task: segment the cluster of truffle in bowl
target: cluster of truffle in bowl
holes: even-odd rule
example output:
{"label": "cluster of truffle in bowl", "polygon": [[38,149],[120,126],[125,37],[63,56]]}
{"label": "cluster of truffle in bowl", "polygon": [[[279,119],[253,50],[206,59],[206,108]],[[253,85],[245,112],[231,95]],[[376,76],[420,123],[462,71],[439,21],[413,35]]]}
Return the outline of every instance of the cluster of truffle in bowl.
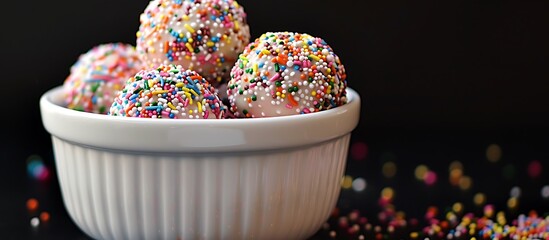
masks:
{"label": "cluster of truffle in bowl", "polygon": [[87,52],[82,54],[71,68],[70,73],[64,83],[67,107],[74,110],[125,117],[186,119],[200,118],[258,118],[312,113],[336,107],[346,103],[346,75],[344,66],[331,47],[321,38],[304,33],[289,32],[266,32],[252,42],[244,8],[234,1],[151,1],[141,16],[135,46],[125,43],[106,43],[95,46]]}
{"label": "cluster of truffle in bowl", "polygon": [[[99,44],[81,55],[73,65],[63,84],[44,93],[40,100],[42,123],[52,138],[57,172],[64,202],[70,216],[84,232],[96,239],[304,239],[315,233],[327,219],[338,199],[351,133],[357,125],[360,114],[360,96],[352,89],[347,87],[345,68],[331,47],[321,38],[304,33],[286,32],[265,32],[252,41],[243,6],[232,0],[151,0],[140,16],[140,22],[135,45],[120,42]],[[180,120],[155,120],[151,118]]]}

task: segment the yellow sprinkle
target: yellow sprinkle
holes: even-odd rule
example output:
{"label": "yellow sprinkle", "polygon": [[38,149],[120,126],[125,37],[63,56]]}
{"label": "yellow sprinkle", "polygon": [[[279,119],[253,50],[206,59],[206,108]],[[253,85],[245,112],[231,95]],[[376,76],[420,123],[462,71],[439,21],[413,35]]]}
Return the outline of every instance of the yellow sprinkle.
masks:
{"label": "yellow sprinkle", "polygon": [[270,55],[270,51],[269,51],[265,49],[264,48],[261,52],[265,55]]}
{"label": "yellow sprinkle", "polygon": [[283,94],[282,93],[281,98],[285,98],[286,96],[287,95]]}
{"label": "yellow sprinkle", "polygon": [[189,110],[189,114],[192,114],[193,112],[193,110]]}
{"label": "yellow sprinkle", "polygon": [[160,94],[168,93],[170,91],[166,90],[157,90],[152,92],[153,95]]}
{"label": "yellow sprinkle", "polygon": [[312,96],[316,96],[316,91],[312,91],[311,94]]}
{"label": "yellow sprinkle", "polygon": [[341,187],[345,189],[348,189],[352,187],[353,178],[351,176],[347,175],[346,175],[342,178],[341,183]]}
{"label": "yellow sprinkle", "polygon": [[309,54],[309,57],[316,61],[319,61],[321,59],[315,55],[311,54],[310,56]]}
{"label": "yellow sprinkle", "polygon": [[186,43],[185,45],[189,50],[190,52],[194,52],[194,48],[192,47],[190,43]]}
{"label": "yellow sprinkle", "polygon": [[183,15],[182,19],[183,17],[183,20],[188,21],[190,19],[188,15]]}
{"label": "yellow sprinkle", "polygon": [[201,103],[197,101],[197,104],[199,112],[202,113],[202,107]]}
{"label": "yellow sprinkle", "polygon": [[179,88],[184,86],[184,84],[180,82],[176,83],[175,86]]}
{"label": "yellow sprinkle", "polygon": [[248,61],[248,58],[242,55],[240,55],[239,58],[240,59],[244,61]]}
{"label": "yellow sprinkle", "polygon": [[179,37],[182,38],[184,37],[183,33],[179,33]]}
{"label": "yellow sprinkle", "polygon": [[189,89],[192,94],[198,97],[200,96],[192,89]]}
{"label": "yellow sprinkle", "polygon": [[[186,92],[189,92],[191,90],[185,87],[182,87],[182,90]],[[180,84],[183,85],[183,83]]]}
{"label": "yellow sprinkle", "polygon": [[170,102],[168,102],[168,107],[169,107],[173,110],[177,110],[177,108]]}
{"label": "yellow sprinkle", "polygon": [[190,43],[193,43],[194,40],[191,38],[190,37],[187,41]]}
{"label": "yellow sprinkle", "polygon": [[235,30],[237,30],[237,32],[240,28],[238,22],[238,21],[233,22],[235,23]]}
{"label": "yellow sprinkle", "polygon": [[188,100],[189,98],[189,103],[192,104],[193,102],[192,98],[190,93],[186,92],[184,93],[187,98]]}
{"label": "yellow sprinkle", "polygon": [[193,33],[196,31],[188,24],[184,24],[184,26],[189,32]]}
{"label": "yellow sprinkle", "polygon": [[276,95],[279,96],[282,94],[280,92],[276,92]]}
{"label": "yellow sprinkle", "polygon": [[326,71],[327,73],[331,73],[331,69],[329,68],[327,68]]}
{"label": "yellow sprinkle", "polygon": [[419,237],[419,233],[417,232],[411,232],[410,234],[410,238],[414,239]]}
{"label": "yellow sprinkle", "polygon": [[154,86],[154,85],[156,82],[152,80],[148,80],[148,86]]}
{"label": "yellow sprinkle", "polygon": [[214,42],[210,41],[208,41],[207,44],[208,47],[213,47],[215,45]]}
{"label": "yellow sprinkle", "polygon": [[258,73],[258,65],[256,62],[253,66],[253,69],[254,73]]}
{"label": "yellow sprinkle", "polygon": [[139,32],[139,30],[136,34],[137,39],[138,38],[142,36],[142,32]]}

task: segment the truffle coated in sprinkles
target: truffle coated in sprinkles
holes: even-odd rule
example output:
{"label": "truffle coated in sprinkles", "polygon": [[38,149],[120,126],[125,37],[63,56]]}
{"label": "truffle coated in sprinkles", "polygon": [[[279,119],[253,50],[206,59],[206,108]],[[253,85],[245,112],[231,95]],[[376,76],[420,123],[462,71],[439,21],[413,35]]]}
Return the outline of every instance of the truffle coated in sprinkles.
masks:
{"label": "truffle coated in sprinkles", "polygon": [[134,75],[144,67],[136,51],[134,46],[124,43],[115,42],[96,45],[84,53],[80,55],[77,61],[71,66],[69,76],[64,80],[65,105],[70,109],[87,112],[103,114],[107,114],[108,110],[111,105],[116,92],[122,89],[126,80]]}
{"label": "truffle coated in sprinkles", "polygon": [[189,0],[185,1],[169,0],[152,0],[140,16],[140,25],[137,34],[137,49],[145,63],[150,67],[154,68],[160,64],[172,64],[181,65],[186,69],[194,70],[206,78],[213,84],[224,83],[228,80],[230,71],[238,55],[250,41],[250,32],[243,7],[233,0]]}
{"label": "truffle coated in sprinkles", "polygon": [[171,65],[160,65],[157,69],[141,71],[128,80],[124,88],[116,97],[109,111],[109,115],[130,117],[147,118],[190,119],[206,119],[210,118],[223,119],[226,108],[218,97],[214,87],[204,78],[194,71],[183,69],[181,65]]}
{"label": "truffle coated in sprinkles", "polygon": [[311,113],[333,108],[346,103],[346,89],[347,85],[345,69],[339,58],[332,49],[323,39],[303,33],[285,32],[267,32],[248,45],[238,59],[231,71],[231,78],[228,83],[227,93],[230,105],[229,110],[237,117],[245,117],[250,118],[280,116]]}

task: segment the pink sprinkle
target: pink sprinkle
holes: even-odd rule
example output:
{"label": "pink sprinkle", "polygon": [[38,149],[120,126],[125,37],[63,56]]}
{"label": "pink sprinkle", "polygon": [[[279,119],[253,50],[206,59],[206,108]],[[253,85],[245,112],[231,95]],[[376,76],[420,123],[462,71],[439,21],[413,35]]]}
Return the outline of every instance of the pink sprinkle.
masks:
{"label": "pink sprinkle", "polygon": [[181,98],[182,97],[178,94],[175,95],[178,100],[182,103],[186,102]]}
{"label": "pink sprinkle", "polygon": [[425,175],[424,180],[425,184],[429,185],[433,185],[437,180],[437,176],[435,172],[431,171],[428,171]]}
{"label": "pink sprinkle", "polygon": [[209,111],[205,111],[204,116],[203,118],[206,119],[209,117]]}
{"label": "pink sprinkle", "polygon": [[292,106],[290,104],[286,104],[286,106],[285,107],[289,109],[292,109]]}
{"label": "pink sprinkle", "polygon": [[281,74],[277,73],[270,79],[270,82],[277,81],[275,80],[279,79],[280,75]]}

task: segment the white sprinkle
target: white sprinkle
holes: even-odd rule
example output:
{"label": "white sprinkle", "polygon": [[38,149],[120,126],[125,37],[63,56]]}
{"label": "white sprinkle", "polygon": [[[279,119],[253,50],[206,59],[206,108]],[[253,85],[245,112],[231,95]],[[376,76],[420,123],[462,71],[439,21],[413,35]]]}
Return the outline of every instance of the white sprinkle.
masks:
{"label": "white sprinkle", "polygon": [[37,217],[33,217],[30,222],[31,226],[34,227],[38,227],[40,223],[40,221]]}

